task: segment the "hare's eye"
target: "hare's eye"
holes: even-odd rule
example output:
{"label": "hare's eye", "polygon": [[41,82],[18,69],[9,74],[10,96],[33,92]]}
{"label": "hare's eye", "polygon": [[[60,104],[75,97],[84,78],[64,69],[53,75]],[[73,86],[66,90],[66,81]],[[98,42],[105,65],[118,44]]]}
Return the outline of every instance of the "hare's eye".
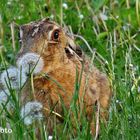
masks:
{"label": "hare's eye", "polygon": [[59,30],[55,30],[52,35],[52,40],[57,41],[59,37]]}

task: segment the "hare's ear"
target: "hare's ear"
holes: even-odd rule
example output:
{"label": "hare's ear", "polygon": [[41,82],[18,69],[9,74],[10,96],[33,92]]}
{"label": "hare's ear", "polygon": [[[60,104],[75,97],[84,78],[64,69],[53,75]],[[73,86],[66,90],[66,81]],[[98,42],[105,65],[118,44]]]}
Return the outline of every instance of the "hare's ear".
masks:
{"label": "hare's ear", "polygon": [[22,40],[26,35],[27,37],[27,35],[32,27],[30,26],[32,25],[26,24],[25,25],[21,25],[19,28],[19,39],[21,39]]}
{"label": "hare's ear", "polygon": [[43,19],[42,18],[42,22],[45,22],[47,23],[52,20],[48,17],[47,17]]}
{"label": "hare's ear", "polygon": [[21,25],[19,28],[19,39],[22,39],[23,37],[23,30]]}

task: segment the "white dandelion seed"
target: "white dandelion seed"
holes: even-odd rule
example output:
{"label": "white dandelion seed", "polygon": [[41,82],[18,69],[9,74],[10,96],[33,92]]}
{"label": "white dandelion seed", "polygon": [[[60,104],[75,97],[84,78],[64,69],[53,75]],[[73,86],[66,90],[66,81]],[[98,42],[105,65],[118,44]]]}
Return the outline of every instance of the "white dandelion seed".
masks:
{"label": "white dandelion seed", "polygon": [[67,3],[63,3],[62,6],[64,9],[68,9],[68,7]]}
{"label": "white dandelion seed", "polygon": [[34,75],[35,74],[39,73],[41,70],[42,70],[44,66],[44,62],[42,58],[41,59],[40,55],[33,53],[27,53],[21,57],[17,60],[17,64],[18,68],[22,68],[22,71],[26,73],[27,74],[31,73],[32,71]]}
{"label": "white dandelion seed", "polygon": [[102,20],[104,21],[108,20],[108,16],[103,13],[100,13],[99,15]]}
{"label": "white dandelion seed", "polygon": [[35,120],[41,120],[43,116],[41,111],[43,107],[41,103],[36,101],[32,101],[34,102],[29,102],[23,106],[21,110],[21,114],[20,114],[22,119],[24,120],[24,124],[27,125],[33,124],[31,123]]}
{"label": "white dandelion seed", "polygon": [[84,18],[84,15],[83,14],[79,14],[79,18],[82,19]]}
{"label": "white dandelion seed", "polygon": [[53,136],[49,135],[48,138],[48,140],[52,140],[53,138]]}
{"label": "white dandelion seed", "polygon": [[4,73],[2,73],[0,79],[1,77],[1,82],[4,86],[6,88],[11,86],[11,88],[15,89],[19,89],[21,85],[22,87],[23,85],[26,81],[27,78],[25,74],[24,73],[20,74],[20,70],[15,67],[11,67],[6,70],[2,72]]}

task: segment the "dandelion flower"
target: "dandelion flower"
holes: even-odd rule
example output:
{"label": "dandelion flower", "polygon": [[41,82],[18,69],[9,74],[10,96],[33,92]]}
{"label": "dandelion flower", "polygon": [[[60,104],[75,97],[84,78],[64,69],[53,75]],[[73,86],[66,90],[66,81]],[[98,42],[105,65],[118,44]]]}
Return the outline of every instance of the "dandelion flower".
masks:
{"label": "dandelion flower", "polygon": [[17,60],[17,65],[20,69],[21,67],[23,71],[27,74],[30,74],[28,73],[33,72],[33,74],[37,74],[38,73],[43,69],[44,63],[43,59],[40,57],[40,55],[33,53],[27,53],[21,57]]}
{"label": "dandelion flower", "polygon": [[27,78],[25,74],[24,73],[20,74],[20,70],[19,70],[15,67],[10,67],[10,68],[4,71],[3,72],[1,75],[1,82],[6,88],[7,86],[10,87],[11,85],[11,88],[16,89],[20,88],[20,86],[24,86],[23,85],[26,81]]}
{"label": "dandelion flower", "polygon": [[29,102],[23,106],[21,110],[21,114],[20,114],[22,119],[24,120],[24,124],[27,125],[33,124],[31,123],[35,120],[39,120],[42,119],[43,115],[42,115],[41,111],[43,107],[41,103],[36,101],[32,101],[34,102]]}

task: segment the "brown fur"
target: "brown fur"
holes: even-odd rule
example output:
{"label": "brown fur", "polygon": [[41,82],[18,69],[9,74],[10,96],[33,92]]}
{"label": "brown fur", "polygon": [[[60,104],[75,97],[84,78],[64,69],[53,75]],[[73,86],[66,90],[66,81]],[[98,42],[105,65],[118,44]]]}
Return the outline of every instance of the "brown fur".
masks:
{"label": "brown fur", "polygon": [[[66,34],[60,26],[55,23],[47,19],[40,21],[31,23],[21,26],[22,33],[21,37],[22,47],[18,55],[19,58],[22,55],[27,52],[34,52],[40,54],[44,61],[45,65],[42,72],[47,74],[47,77],[42,77],[34,76],[35,99],[41,102],[45,108],[52,109],[53,105],[55,111],[63,116],[63,110],[61,104],[61,98],[62,98],[66,108],[69,109],[73,98],[75,83],[77,75],[76,74],[76,68],[80,76],[82,69],[82,64],[84,67],[82,74],[81,85],[79,91],[79,95],[78,102],[82,110],[86,109],[86,114],[87,118],[91,124],[91,131],[93,135],[95,132],[95,123],[93,119],[93,114],[97,111],[93,109],[97,102],[99,102],[101,106],[100,111],[101,109],[101,117],[107,120],[109,104],[111,97],[111,90],[109,82],[105,74],[102,73],[96,68],[94,66],[89,70],[90,61],[87,59],[79,48],[78,48],[76,52],[76,46],[70,44],[75,44],[71,38]],[[24,103],[32,99],[29,96],[29,84],[26,84],[23,90],[22,101]],[[59,38],[55,41],[49,38],[49,33],[55,29],[53,28],[59,28]],[[50,112],[45,111],[46,119]],[[55,83],[56,80],[59,84]],[[34,32],[36,28],[37,32]],[[72,52],[69,51],[70,48]],[[87,81],[87,77],[89,77]]]}

